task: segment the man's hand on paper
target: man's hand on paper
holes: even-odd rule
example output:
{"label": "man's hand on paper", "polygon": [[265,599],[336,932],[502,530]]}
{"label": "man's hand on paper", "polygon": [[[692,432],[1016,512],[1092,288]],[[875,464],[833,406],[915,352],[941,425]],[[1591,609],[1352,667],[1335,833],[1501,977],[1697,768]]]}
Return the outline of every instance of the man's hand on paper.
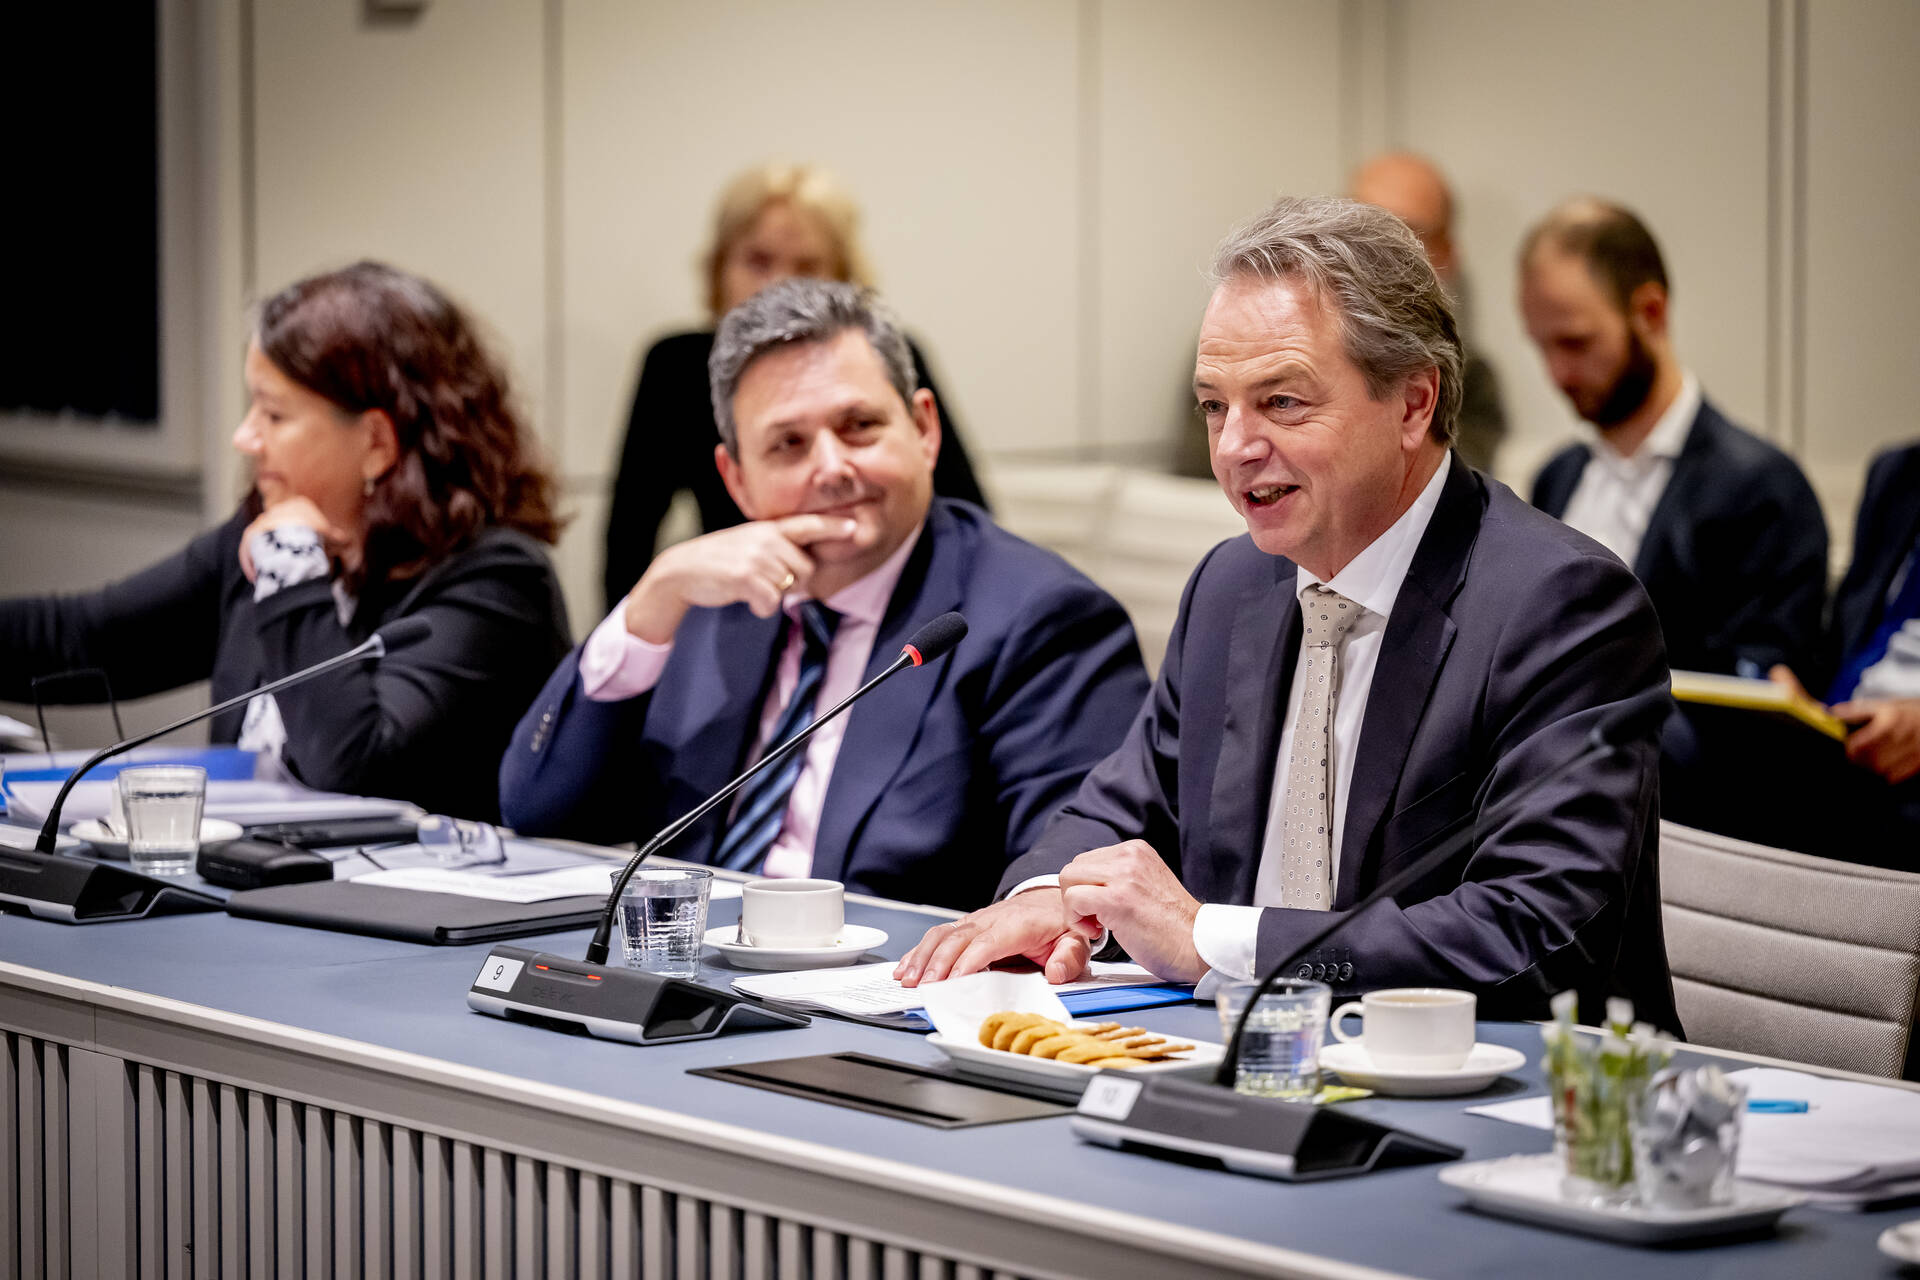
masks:
{"label": "man's hand on paper", "polygon": [[1068,926],[1060,889],[1049,886],[1033,888],[929,930],[897,966],[893,975],[907,988],[981,971],[1000,959],[1022,955],[1042,968],[1048,981],[1056,985],[1081,979],[1087,974],[1090,952],[1088,939]]}

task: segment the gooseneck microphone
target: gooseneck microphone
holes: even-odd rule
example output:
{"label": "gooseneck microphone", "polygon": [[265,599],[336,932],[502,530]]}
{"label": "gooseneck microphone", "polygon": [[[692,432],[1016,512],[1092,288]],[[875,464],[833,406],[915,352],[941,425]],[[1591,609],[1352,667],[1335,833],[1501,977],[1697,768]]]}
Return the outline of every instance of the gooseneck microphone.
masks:
{"label": "gooseneck microphone", "polygon": [[883,682],[908,667],[918,667],[947,653],[967,634],[968,626],[960,612],[946,612],[925,624],[903,645],[899,656],[888,667],[781,744],[765,753],[761,759],[698,806],[660,831],[635,853],[614,881],[608,901],[584,956],[590,964],[604,964],[608,958],[614,920],[621,895],[634,873],[654,852],[675,839],[755,776],[788,757],[822,727]]}
{"label": "gooseneck microphone", "polygon": [[72,789],[90,770],[107,759],[192,724],[248,702],[253,697],[271,693],[305,681],[333,669],[360,660],[377,660],[392,651],[426,639],[434,630],[429,620],[413,615],[393,621],[356,646],[343,653],[186,716],[159,729],[114,743],[94,754],[68,776],[52,804],[36,844],[38,853],[53,854],[56,847],[59,823],[64,803]]}

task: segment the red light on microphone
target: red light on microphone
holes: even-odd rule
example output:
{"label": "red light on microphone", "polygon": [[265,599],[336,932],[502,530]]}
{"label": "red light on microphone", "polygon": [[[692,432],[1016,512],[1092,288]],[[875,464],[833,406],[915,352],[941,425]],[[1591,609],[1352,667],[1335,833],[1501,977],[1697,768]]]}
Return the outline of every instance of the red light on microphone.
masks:
{"label": "red light on microphone", "polygon": [[913,665],[917,667],[923,665],[924,660],[920,650],[911,644],[903,645],[902,652],[911,659]]}

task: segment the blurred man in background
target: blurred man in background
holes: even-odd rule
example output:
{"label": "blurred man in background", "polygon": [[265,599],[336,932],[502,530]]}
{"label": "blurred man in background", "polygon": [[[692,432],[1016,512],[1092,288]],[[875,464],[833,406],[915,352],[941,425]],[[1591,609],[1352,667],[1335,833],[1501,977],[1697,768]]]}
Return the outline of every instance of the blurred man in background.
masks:
{"label": "blurred man in background", "polygon": [[[1418,237],[1435,272],[1454,301],[1464,337],[1467,329],[1467,300],[1458,251],[1453,236],[1454,202],[1451,190],[1437,167],[1420,155],[1392,151],[1369,160],[1355,172],[1348,187],[1352,198],[1387,210],[1404,220]],[[1494,369],[1468,349],[1465,355],[1464,383],[1455,444],[1455,451],[1469,464],[1491,475],[1507,426]]]}
{"label": "blurred man in background", "polygon": [[1619,205],[1584,197],[1556,208],[1527,235],[1520,256],[1520,308],[1554,382],[1595,434],[1552,458],[1535,481],[1533,504],[1602,543],[1636,571],[1659,612],[1671,668],[1760,677],[1777,663],[1810,670],[1820,666],[1828,548],[1827,531],[1816,496],[1795,462],[1776,447],[1731,423],[1704,397],[1697,379],[1680,363],[1669,337],[1669,281],[1659,247],[1641,221]]}

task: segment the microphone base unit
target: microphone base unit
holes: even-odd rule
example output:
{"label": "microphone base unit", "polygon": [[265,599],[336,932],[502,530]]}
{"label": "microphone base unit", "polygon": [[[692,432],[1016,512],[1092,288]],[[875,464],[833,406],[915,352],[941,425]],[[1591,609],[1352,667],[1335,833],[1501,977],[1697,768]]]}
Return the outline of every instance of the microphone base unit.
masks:
{"label": "microphone base unit", "polygon": [[1174,1078],[1133,1076],[1124,1071],[1108,1070],[1091,1079],[1069,1124],[1080,1138],[1096,1144],[1186,1162],[1209,1162],[1232,1172],[1298,1182],[1337,1178],[1405,1164],[1455,1160],[1464,1156],[1464,1149],[1328,1108],[1238,1093],[1218,1085]]}
{"label": "microphone base unit", "polygon": [[597,1037],[646,1045],[705,1039],[730,1031],[809,1026],[808,1016],[779,1009],[729,991],[629,968],[598,965],[525,948],[501,945],[492,948],[468,992],[467,1003],[473,1011],[517,1021],[572,1024]]}
{"label": "microphone base unit", "polygon": [[159,877],[149,876],[124,867],[67,855],[18,852],[0,848],[0,910],[71,924],[95,924],[170,914],[223,909],[222,899]]}

